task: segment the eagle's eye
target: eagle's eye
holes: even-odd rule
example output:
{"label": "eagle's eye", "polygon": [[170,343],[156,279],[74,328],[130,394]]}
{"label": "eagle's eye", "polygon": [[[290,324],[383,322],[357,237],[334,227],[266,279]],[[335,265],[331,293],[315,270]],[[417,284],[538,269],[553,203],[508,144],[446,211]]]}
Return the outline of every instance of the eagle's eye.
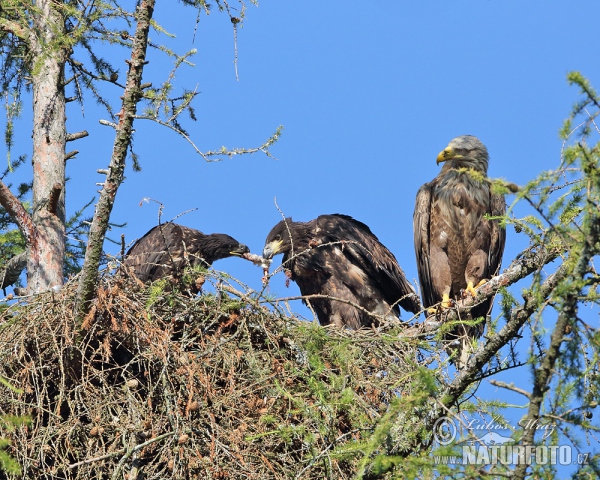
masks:
{"label": "eagle's eye", "polygon": [[277,234],[274,238],[275,241],[280,241],[281,239],[281,235]]}

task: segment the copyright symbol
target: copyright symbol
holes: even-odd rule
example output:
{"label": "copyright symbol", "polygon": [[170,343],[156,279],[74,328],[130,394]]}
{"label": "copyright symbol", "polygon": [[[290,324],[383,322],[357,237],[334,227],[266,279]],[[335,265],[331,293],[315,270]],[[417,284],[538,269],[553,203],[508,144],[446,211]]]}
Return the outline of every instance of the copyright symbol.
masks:
{"label": "copyright symbol", "polygon": [[456,427],[454,423],[451,418],[445,417],[440,417],[435,423],[433,428],[434,438],[439,444],[443,445],[447,445],[451,443],[456,437],[457,431]]}

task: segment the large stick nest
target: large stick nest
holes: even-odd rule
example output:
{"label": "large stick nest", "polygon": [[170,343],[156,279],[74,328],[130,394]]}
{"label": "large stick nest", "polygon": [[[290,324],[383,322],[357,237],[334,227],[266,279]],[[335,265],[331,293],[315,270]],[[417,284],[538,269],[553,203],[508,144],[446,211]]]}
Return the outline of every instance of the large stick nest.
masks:
{"label": "large stick nest", "polygon": [[3,311],[0,327],[0,375],[20,390],[0,386],[0,407],[3,414],[31,418],[29,423],[16,426],[0,422],[0,436],[11,441],[6,451],[19,462],[21,474],[0,474],[8,478],[65,479],[252,478],[352,478],[356,471],[360,443],[372,434],[374,426],[396,396],[409,394],[410,374],[418,364],[417,340],[404,337],[402,324],[383,333],[325,328],[290,317],[249,293],[231,297],[223,279],[215,293],[192,298],[164,284],[144,287],[130,277],[105,275],[100,282],[94,308],[80,328],[73,319],[75,283],[69,283],[58,293],[41,294]]}

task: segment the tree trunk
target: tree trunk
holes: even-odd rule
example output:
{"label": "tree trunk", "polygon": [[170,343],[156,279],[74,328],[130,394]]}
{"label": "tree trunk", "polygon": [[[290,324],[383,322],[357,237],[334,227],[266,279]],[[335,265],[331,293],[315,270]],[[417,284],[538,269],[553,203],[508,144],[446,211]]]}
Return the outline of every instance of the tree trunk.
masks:
{"label": "tree trunk", "polygon": [[141,0],[137,8],[136,13],[137,25],[132,47],[131,57],[128,63],[129,67],[127,75],[121,110],[118,114],[119,122],[116,128],[116,135],[111,158],[105,181],[96,207],[89,234],[84,263],[79,281],[75,305],[77,322],[81,323],[90,309],[92,301],[95,295],[103,244],[113,206],[118,189],[123,181],[126,157],[131,143],[133,130],[133,123],[138,103],[141,97],[141,84],[148,42],[148,35],[154,10],[155,0]]}
{"label": "tree trunk", "polygon": [[27,285],[28,293],[37,293],[63,284],[63,268],[65,252],[65,200],[64,196],[65,176],[65,150],[66,132],[65,101],[63,81],[64,77],[65,53],[60,39],[65,35],[64,19],[51,0],[38,0],[35,5],[38,11],[30,38],[32,55],[33,129],[33,221],[36,233],[28,244]]}

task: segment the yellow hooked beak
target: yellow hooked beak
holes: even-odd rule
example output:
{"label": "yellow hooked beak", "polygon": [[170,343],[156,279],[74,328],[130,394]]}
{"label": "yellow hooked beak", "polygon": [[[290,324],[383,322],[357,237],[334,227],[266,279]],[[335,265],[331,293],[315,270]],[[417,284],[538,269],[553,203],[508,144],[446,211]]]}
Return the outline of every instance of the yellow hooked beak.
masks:
{"label": "yellow hooked beak", "polygon": [[455,152],[454,149],[448,146],[443,151],[439,153],[437,157],[436,162],[439,166],[439,164],[455,158],[462,158],[463,156]]}
{"label": "yellow hooked beak", "polygon": [[280,252],[280,249],[283,243],[283,241],[279,240],[275,240],[265,245],[265,246],[263,250],[263,254],[262,256],[267,259],[271,258],[275,255]]}

